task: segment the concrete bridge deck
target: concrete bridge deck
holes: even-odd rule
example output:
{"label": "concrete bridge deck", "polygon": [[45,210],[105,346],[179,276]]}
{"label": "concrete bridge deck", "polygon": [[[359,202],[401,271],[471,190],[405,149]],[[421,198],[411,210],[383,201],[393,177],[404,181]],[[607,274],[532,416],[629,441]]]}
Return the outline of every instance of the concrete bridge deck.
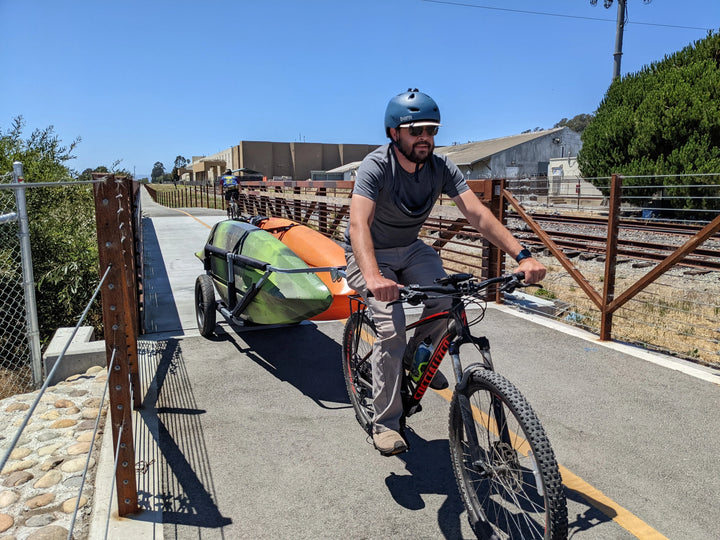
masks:
{"label": "concrete bridge deck", "polygon": [[[110,538],[344,538],[472,538],[451,470],[447,440],[448,401],[440,394],[427,395],[423,412],[411,418],[411,452],[395,458],[380,457],[357,424],[345,392],[340,361],[342,322],[306,323],[292,328],[247,330],[220,323],[216,338],[200,338],[194,322],[194,281],[203,269],[193,253],[203,247],[210,225],[224,218],[223,212],[197,209],[174,210],[161,208],[144,195],[146,332],[141,341],[144,409],[137,413],[136,445],[147,470],[138,475],[141,503],[147,511],[131,519],[112,520]],[[720,460],[716,459],[720,440],[720,373],[623,345],[598,343],[591,334],[491,305],[480,327],[491,340],[497,369],[520,388],[538,413],[550,438],[568,488],[569,524],[572,538],[614,540],[632,538],[717,539],[720,526]],[[100,467],[107,472],[108,448]]]}

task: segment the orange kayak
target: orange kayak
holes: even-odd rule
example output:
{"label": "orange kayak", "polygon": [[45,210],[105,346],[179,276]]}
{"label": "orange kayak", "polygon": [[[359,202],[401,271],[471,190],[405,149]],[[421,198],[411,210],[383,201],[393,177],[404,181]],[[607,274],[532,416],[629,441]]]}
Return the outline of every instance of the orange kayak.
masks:
{"label": "orange kayak", "polygon": [[[254,218],[250,221],[258,227],[272,234],[289,248],[310,267],[344,267],[346,262],[343,248],[329,238],[311,228],[288,219],[273,217],[266,218]],[[327,310],[311,318],[311,320],[329,320],[346,319],[350,314],[350,304],[348,297],[356,292],[347,285],[346,279],[334,282],[329,272],[321,272],[317,274],[333,295],[333,301]]]}

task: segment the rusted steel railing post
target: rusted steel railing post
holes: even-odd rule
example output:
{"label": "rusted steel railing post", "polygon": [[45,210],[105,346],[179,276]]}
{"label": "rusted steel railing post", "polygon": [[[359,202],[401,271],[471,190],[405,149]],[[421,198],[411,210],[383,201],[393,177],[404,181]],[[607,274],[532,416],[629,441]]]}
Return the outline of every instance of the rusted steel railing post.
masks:
{"label": "rusted steel railing post", "polygon": [[[490,209],[495,217],[504,224],[506,222],[504,210],[505,206],[502,193],[504,186],[504,180],[496,179],[486,180],[487,184],[486,195],[490,195],[489,203]],[[482,277],[492,278],[502,275],[504,267],[503,261],[504,257],[499,248],[487,240],[482,240],[487,254],[487,275]],[[500,301],[499,293],[496,297],[496,301]]]}
{"label": "rusted steel railing post", "polygon": [[[318,230],[326,236],[328,232],[328,228],[327,215],[328,217],[327,203],[325,202],[320,202],[318,205]],[[327,188],[323,187],[319,187],[316,193],[317,199],[322,201],[327,195]]]}
{"label": "rusted steel railing post", "polygon": [[[96,212],[97,237],[99,252],[100,273],[104,274],[109,269],[107,278],[101,290],[105,344],[108,367],[113,366],[108,375],[111,421],[114,447],[119,448],[116,482],[119,516],[137,513],[138,507],[132,422],[132,392],[139,401],[139,388],[133,388],[133,371],[137,375],[137,346],[134,319],[135,308],[134,301],[133,249],[131,193],[130,183],[109,174],[105,182],[94,184],[94,192]],[[94,179],[103,178],[103,174],[93,173]]]}
{"label": "rusted steel railing post", "polygon": [[608,307],[614,299],[618,248],[618,241],[621,201],[622,177],[614,173],[611,179],[611,185],[607,231],[606,255],[601,312],[600,341],[607,341],[611,340],[613,313]]}
{"label": "rusted steel railing post", "polygon": [[[143,252],[142,233],[142,223],[141,202],[140,193],[142,189],[139,183],[129,178],[126,178],[126,187],[131,198],[130,224],[133,238],[132,246],[133,250],[132,254],[132,278],[134,281],[134,286],[132,290],[135,301],[133,313],[135,338],[143,332],[144,296]],[[141,404],[141,397],[139,392],[134,401],[134,408],[139,408]],[[135,366],[136,388],[139,388],[139,380],[138,365],[136,362]]]}

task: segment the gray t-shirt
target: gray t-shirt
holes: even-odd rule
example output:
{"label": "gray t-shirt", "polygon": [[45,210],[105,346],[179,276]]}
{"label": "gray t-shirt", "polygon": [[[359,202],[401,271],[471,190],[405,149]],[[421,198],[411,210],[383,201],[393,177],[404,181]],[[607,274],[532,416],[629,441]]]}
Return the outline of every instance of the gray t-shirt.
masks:
{"label": "gray t-shirt", "polygon": [[[373,200],[376,204],[374,218],[370,228],[374,249],[380,249],[407,246],[417,239],[420,230],[441,193],[454,197],[470,189],[458,167],[445,156],[433,155],[416,174],[405,171],[398,162],[391,144],[387,144],[380,147],[365,157],[358,170],[353,193]],[[345,243],[351,245],[349,226],[345,234]]]}

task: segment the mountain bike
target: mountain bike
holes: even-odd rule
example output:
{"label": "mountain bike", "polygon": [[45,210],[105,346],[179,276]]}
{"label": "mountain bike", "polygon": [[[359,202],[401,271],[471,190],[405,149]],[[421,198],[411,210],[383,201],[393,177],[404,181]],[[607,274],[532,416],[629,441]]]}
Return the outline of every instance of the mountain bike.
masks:
{"label": "mountain bike", "polygon": [[231,196],[228,202],[227,214],[228,218],[232,219],[240,217],[240,213],[239,206],[237,202],[237,194]]}
{"label": "mountain bike", "polygon": [[[430,286],[409,285],[400,290],[400,302],[416,305],[435,295],[452,297],[452,306],[447,310],[406,325],[407,332],[442,318],[447,320],[446,328],[418,381],[405,370],[402,383],[403,416],[401,422],[401,432],[406,428],[406,418],[420,411],[422,398],[446,354],[451,358],[456,383],[450,404],[449,425],[449,445],[455,478],[473,530],[479,538],[535,538],[554,539],[567,538],[567,506],[558,466],[548,438],[534,411],[517,388],[494,370],[488,338],[472,336],[469,328],[483,319],[486,306],[484,298],[493,285],[508,293],[525,286],[523,272],[479,281],[471,274],[456,274],[443,277]],[[359,296],[354,296],[352,314],[345,324],[342,346],[344,376],[349,397],[358,421],[368,434],[372,436],[372,375],[370,356],[377,334],[366,304]],[[460,346],[468,343],[479,350],[481,361],[462,367]],[[469,322],[465,308],[471,304],[480,308]]]}

